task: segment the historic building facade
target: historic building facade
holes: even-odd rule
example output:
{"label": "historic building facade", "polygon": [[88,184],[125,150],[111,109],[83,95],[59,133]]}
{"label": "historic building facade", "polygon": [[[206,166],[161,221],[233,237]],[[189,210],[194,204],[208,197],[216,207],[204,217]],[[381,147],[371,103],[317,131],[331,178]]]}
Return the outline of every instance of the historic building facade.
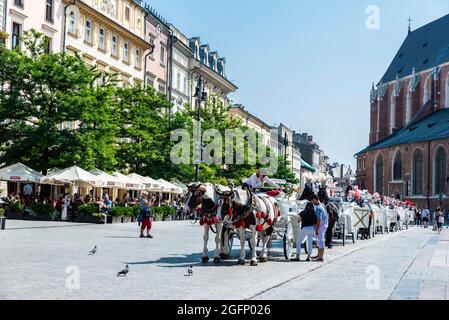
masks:
{"label": "historic building facade", "polygon": [[169,84],[168,84],[170,73],[169,58],[170,60],[170,45],[169,41],[170,37],[170,29],[167,21],[152,8],[148,6],[145,7],[147,13],[145,30],[146,28],[145,38],[147,42],[151,44],[152,48],[147,56],[145,56],[146,60],[145,68],[146,66],[145,83],[158,91],[164,94],[167,94]]}
{"label": "historic building facade", "polygon": [[62,29],[64,12],[64,6],[60,0],[8,0],[2,2],[5,9],[1,11],[4,13],[3,23],[4,29],[8,34],[6,44],[8,48],[14,48],[22,45],[20,38],[26,30],[33,29],[42,33],[49,38],[49,46],[48,50],[59,52],[63,50],[62,41],[63,37],[63,33]]}
{"label": "historic building facade", "polygon": [[371,111],[369,146],[357,154],[357,182],[360,186],[381,194],[414,201],[420,206],[437,206],[441,204],[449,207],[448,194],[448,164],[447,159],[449,148],[449,54],[448,46],[449,36],[445,33],[449,25],[449,15],[409,33],[393,61],[378,85],[371,90]]}
{"label": "historic building facade", "polygon": [[169,95],[170,99],[173,104],[173,112],[177,112],[183,110],[185,105],[191,102],[192,89],[190,73],[189,71],[191,58],[193,60],[193,52],[189,46],[189,39],[178,29],[173,25],[169,25],[172,33],[172,46],[171,50],[172,54],[171,65],[171,82]]}
{"label": "historic building facade", "polygon": [[[267,124],[262,120],[249,112],[244,106],[240,104],[236,104],[229,109],[229,114],[233,117],[241,120],[243,125],[249,128],[254,130],[258,133],[262,143],[267,147],[271,147],[272,143],[271,130],[271,126]],[[277,138],[275,141],[277,142]]]}
{"label": "historic building facade", "polygon": [[62,1],[67,5],[64,29],[66,30],[64,45],[66,51],[71,54],[79,53],[86,63],[97,66],[101,70],[118,74],[120,83],[125,87],[136,83],[142,84],[144,80],[144,58],[151,48],[150,44],[145,40],[146,26],[145,19],[147,12],[139,1],[127,0],[79,0],[74,2],[70,0]]}
{"label": "historic building facade", "polygon": [[228,104],[228,95],[238,89],[226,76],[226,58],[220,57],[216,51],[211,51],[210,47],[206,44],[202,44],[199,37],[194,37],[189,39],[189,46],[193,53],[193,57],[189,63],[191,82],[190,92],[192,92],[191,101],[191,106],[196,106],[197,101],[194,96],[195,91],[198,82],[198,78],[201,76],[204,82],[204,90],[210,99],[215,99],[226,105]]}
{"label": "historic building facade", "polygon": [[6,14],[6,0],[0,0],[0,31],[5,31],[6,29],[6,18],[5,20]]}

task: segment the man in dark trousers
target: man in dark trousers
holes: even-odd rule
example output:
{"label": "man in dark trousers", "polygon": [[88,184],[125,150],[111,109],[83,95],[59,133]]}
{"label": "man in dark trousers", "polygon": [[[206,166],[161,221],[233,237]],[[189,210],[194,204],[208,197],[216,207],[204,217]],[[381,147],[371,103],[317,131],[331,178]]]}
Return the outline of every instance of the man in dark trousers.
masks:
{"label": "man in dark trousers", "polygon": [[325,245],[330,249],[334,248],[333,247],[333,243],[332,245],[333,239],[333,229],[338,218],[338,209],[337,205],[331,202],[330,202],[326,205],[326,209],[329,216],[329,224],[325,237]]}

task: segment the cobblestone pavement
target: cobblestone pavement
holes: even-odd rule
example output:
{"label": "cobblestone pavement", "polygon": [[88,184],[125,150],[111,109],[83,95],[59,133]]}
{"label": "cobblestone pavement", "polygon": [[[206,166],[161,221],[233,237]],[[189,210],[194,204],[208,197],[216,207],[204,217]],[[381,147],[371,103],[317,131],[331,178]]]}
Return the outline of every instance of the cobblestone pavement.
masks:
{"label": "cobblestone pavement", "polygon": [[[202,229],[187,222],[172,222],[154,223],[153,239],[140,239],[137,224],[105,225],[85,225],[51,222],[7,221],[7,230],[0,232],[0,299],[192,299],[197,300],[228,299],[367,299],[371,300],[402,299],[449,299],[449,233],[446,229],[441,236],[428,229],[414,228],[402,232],[380,235],[371,240],[348,244],[344,247],[338,245],[326,252],[326,263],[288,262],[283,258],[281,241],[275,241],[270,262],[256,267],[235,265],[239,247],[234,241],[233,259],[218,265],[200,263],[202,247]],[[126,278],[117,278],[116,273],[125,267],[129,263],[130,271]],[[192,263],[195,274],[191,277],[185,276],[187,269]],[[96,244],[99,250],[93,257],[87,254]],[[79,290],[73,281],[79,269]],[[211,236],[209,247],[213,249],[215,245]]]}

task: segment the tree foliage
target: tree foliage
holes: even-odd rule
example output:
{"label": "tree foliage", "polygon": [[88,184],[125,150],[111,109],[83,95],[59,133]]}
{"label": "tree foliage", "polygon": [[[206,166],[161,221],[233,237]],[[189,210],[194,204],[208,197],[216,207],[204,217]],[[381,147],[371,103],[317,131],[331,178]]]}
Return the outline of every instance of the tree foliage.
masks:
{"label": "tree foliage", "polygon": [[[193,154],[193,138],[190,142],[192,152],[190,164],[175,165],[170,160],[170,153],[175,143],[171,138],[171,131],[184,127],[192,136],[196,110],[187,104],[184,111],[169,116],[167,110],[171,109],[170,103],[152,88],[143,88],[138,85],[126,88],[120,86],[115,75],[106,73],[87,65],[78,55],[72,56],[65,53],[45,53],[48,39],[40,33],[32,30],[25,33],[22,40],[24,49],[9,50],[5,46],[0,46],[0,164],[7,165],[21,162],[45,174],[51,169],[77,165],[87,170],[97,168],[106,172],[121,171],[125,173],[135,172],[143,175],[170,180],[193,181],[195,174]],[[239,120],[230,117],[228,108],[211,97],[200,110],[202,130],[217,129],[224,138],[226,130],[233,129],[247,130]],[[200,179],[205,181],[225,184],[233,180],[238,185],[241,180],[254,172],[255,166],[246,162],[240,165],[200,164]],[[280,165],[279,177],[294,181],[294,174],[285,166]],[[245,160],[249,156],[245,150]],[[249,147],[246,139],[245,148]]]}

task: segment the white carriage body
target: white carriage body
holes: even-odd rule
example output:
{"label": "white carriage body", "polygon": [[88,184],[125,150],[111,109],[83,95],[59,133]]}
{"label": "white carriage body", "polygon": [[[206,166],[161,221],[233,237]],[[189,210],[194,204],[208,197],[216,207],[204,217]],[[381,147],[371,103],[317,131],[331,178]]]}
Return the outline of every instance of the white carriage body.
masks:
{"label": "white carriage body", "polygon": [[345,223],[346,229],[347,234],[357,234],[360,229],[366,229],[369,227],[370,211],[369,207],[363,208],[359,206],[354,203],[343,203],[342,213],[340,217],[340,221]]}

